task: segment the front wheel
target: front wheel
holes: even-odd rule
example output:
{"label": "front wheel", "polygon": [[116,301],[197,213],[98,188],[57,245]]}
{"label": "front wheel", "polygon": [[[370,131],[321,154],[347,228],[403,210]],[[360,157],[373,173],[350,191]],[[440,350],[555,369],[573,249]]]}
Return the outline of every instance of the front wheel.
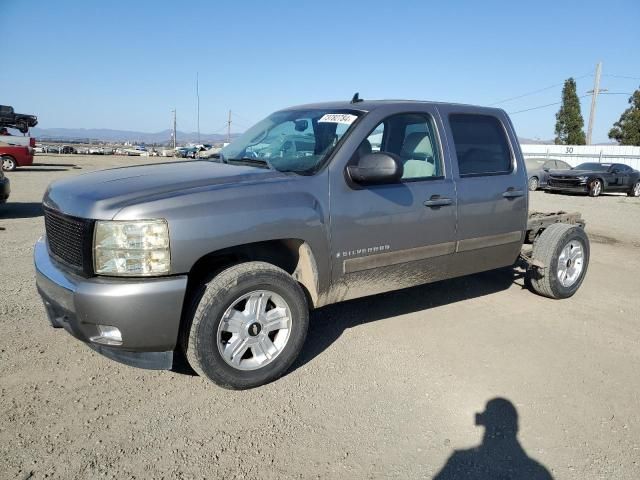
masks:
{"label": "front wheel", "polygon": [[638,180],[632,187],[630,191],[628,192],[628,196],[633,197],[640,197],[640,180]]}
{"label": "front wheel", "polygon": [[299,284],[283,270],[265,262],[249,262],[230,267],[217,275],[203,286],[189,329],[183,337],[183,346],[189,363],[196,372],[224,388],[235,389],[248,389],[271,382],[284,374],[298,356],[303,346],[308,329],[309,315],[305,294]]}
{"label": "front wheel", "polygon": [[530,191],[536,191],[539,187],[539,181],[537,177],[530,177],[528,183],[528,187]]}
{"label": "front wheel", "polygon": [[557,223],[547,227],[536,240],[533,247],[533,258],[537,265],[528,270],[528,282],[536,293],[550,298],[559,299],[571,297],[580,287],[586,274],[590,255],[590,247],[589,240],[583,228],[574,225]]}
{"label": "front wheel", "polygon": [[17,165],[16,160],[9,156],[3,156],[2,159],[2,170],[5,171],[14,171],[17,167]]}
{"label": "front wheel", "polygon": [[597,197],[601,194],[602,190],[602,181],[598,179],[594,179],[589,185],[589,196],[593,197]]}

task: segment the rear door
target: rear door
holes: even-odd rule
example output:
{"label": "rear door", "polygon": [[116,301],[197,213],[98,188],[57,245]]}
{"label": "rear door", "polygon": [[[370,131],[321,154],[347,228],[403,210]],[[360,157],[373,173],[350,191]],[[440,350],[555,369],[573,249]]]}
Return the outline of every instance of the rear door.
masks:
{"label": "rear door", "polygon": [[439,107],[445,123],[449,148],[453,158],[452,164],[458,202],[457,215],[456,253],[452,259],[451,270],[452,275],[463,275],[501,267],[513,264],[519,255],[527,222],[528,212],[527,177],[517,141],[508,117],[500,110],[478,109],[449,105]]}

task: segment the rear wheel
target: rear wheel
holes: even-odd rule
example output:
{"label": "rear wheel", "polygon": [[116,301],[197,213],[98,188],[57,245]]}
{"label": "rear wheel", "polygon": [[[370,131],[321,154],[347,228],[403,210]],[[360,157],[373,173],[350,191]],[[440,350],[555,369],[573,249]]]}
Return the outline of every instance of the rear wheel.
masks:
{"label": "rear wheel", "polygon": [[536,177],[530,177],[528,183],[528,187],[530,191],[536,191],[539,187],[539,179]]}
{"label": "rear wheel", "polygon": [[308,327],[308,309],[305,295],[299,284],[283,270],[265,262],[248,262],[231,267],[223,271],[204,286],[197,303],[190,327],[183,337],[183,347],[190,365],[197,372],[224,388],[237,389],[253,388],[277,379],[288,369],[298,356],[305,340]]}
{"label": "rear wheel", "polygon": [[594,197],[596,197],[600,195],[602,191],[602,181],[598,179],[594,179],[589,185],[589,196]]}
{"label": "rear wheel", "polygon": [[628,192],[628,196],[635,197],[640,197],[640,180],[638,180],[632,187],[630,191]]}
{"label": "rear wheel", "polygon": [[573,225],[557,223],[550,226],[543,231],[535,242],[533,249],[533,258],[539,266],[533,267],[528,271],[529,283],[535,292],[543,296],[556,299],[567,298],[575,294],[582,283],[586,274],[589,261],[590,249],[588,237],[582,228]]}
{"label": "rear wheel", "polygon": [[14,158],[9,156],[2,156],[2,170],[5,171],[13,171],[17,168],[17,164]]}

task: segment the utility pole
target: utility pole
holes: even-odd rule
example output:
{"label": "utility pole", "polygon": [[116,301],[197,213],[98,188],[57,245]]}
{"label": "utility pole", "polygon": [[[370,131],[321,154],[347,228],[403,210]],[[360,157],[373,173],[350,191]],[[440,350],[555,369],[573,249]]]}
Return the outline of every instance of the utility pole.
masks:
{"label": "utility pole", "polygon": [[200,108],[199,87],[199,72],[197,72],[196,77],[196,85],[197,107],[197,130],[198,144],[202,143],[201,142],[200,137]]}
{"label": "utility pole", "polygon": [[231,139],[231,122],[232,124],[231,115],[232,114],[231,110],[229,110],[227,126],[227,143],[230,143]]}
{"label": "utility pole", "polygon": [[176,147],[176,111],[174,108],[172,111],[173,115],[173,119],[172,138],[172,144],[174,151]]}
{"label": "utility pole", "polygon": [[596,69],[594,82],[594,86],[592,91],[587,93],[592,93],[592,97],[590,113],[586,138],[586,144],[591,146],[592,138],[592,132],[595,119],[597,97],[600,92],[600,81],[602,66],[602,62],[598,62]]}

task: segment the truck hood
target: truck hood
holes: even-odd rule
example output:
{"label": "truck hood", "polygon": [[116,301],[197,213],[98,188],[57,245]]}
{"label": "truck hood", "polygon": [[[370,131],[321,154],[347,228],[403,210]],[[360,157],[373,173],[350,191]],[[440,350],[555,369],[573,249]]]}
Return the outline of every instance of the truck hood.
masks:
{"label": "truck hood", "polygon": [[278,180],[286,176],[278,171],[255,167],[224,164],[207,161],[182,161],[162,164],[126,167],[93,172],[50,183],[42,201],[45,206],[75,217],[101,219],[112,219],[121,208],[139,203],[167,197],[190,189],[219,188],[235,184],[243,184]]}

